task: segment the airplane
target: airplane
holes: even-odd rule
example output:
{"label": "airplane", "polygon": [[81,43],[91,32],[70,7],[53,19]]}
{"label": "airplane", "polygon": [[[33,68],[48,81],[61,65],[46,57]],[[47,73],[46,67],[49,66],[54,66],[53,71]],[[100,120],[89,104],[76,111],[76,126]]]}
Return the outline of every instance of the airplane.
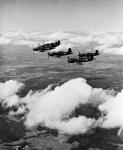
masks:
{"label": "airplane", "polygon": [[79,52],[78,56],[81,57],[93,56],[97,56],[100,55],[98,50],[97,50],[93,53],[94,52],[81,53]]}
{"label": "airplane", "polygon": [[85,56],[76,58],[70,58],[68,55],[68,60],[66,61],[70,64],[71,63],[75,63],[82,64],[82,62],[86,62],[94,60],[94,56],[92,55],[87,55],[89,56]]}
{"label": "airplane", "polygon": [[44,51],[53,49],[61,44],[59,40],[53,43],[47,43],[42,45],[38,44],[40,45],[34,48],[33,47],[33,51],[35,51],[44,52]]}
{"label": "airplane", "polygon": [[53,52],[49,52],[48,55],[48,59],[50,55],[52,58],[53,56],[55,57],[59,57],[67,55],[73,54],[72,49],[71,51],[71,47],[70,49],[69,47],[67,52],[61,51],[55,52],[55,51]]}

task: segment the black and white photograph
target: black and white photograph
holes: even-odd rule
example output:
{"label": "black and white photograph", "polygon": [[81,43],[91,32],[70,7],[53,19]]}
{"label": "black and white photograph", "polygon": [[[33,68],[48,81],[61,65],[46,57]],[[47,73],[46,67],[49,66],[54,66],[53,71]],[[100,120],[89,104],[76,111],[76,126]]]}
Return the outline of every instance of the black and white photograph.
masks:
{"label": "black and white photograph", "polygon": [[123,0],[0,0],[0,150],[123,150]]}

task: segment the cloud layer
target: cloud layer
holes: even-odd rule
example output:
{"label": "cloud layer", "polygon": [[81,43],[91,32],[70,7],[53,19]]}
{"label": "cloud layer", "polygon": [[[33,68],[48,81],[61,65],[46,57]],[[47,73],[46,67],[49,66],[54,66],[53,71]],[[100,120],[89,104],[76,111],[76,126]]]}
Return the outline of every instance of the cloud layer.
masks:
{"label": "cloud layer", "polygon": [[[82,78],[72,79],[66,82],[60,86],[58,86],[53,90],[51,84],[45,89],[41,91],[35,91],[37,92],[29,91],[25,97],[21,98],[16,94],[23,86],[23,84],[13,80],[8,81],[4,83],[0,83],[0,101],[4,108],[11,108],[16,105],[17,111],[11,109],[9,113],[11,115],[25,114],[24,123],[26,127],[31,128],[40,125],[59,130],[59,132],[70,134],[86,133],[90,129],[98,127],[105,128],[119,128],[120,133],[123,127],[123,109],[122,111],[123,103],[122,101],[123,97],[123,91],[116,94],[114,91],[104,90],[100,88],[93,88],[87,84],[85,79]],[[98,108],[102,114],[98,119],[92,118],[88,118],[85,116],[80,114],[78,117],[70,117],[70,115],[75,109],[81,105],[85,105],[90,104],[93,106]]]}
{"label": "cloud layer", "polygon": [[[66,47],[68,47],[68,45],[72,47],[85,47],[86,51],[87,49],[87,52],[89,47],[95,50],[96,49],[98,49],[102,52],[100,53],[113,54],[123,54],[123,33],[121,32],[112,31],[108,32],[90,32],[86,33],[72,32],[61,32],[63,31],[55,32],[24,32],[20,31],[18,32],[5,32],[1,33],[0,38],[0,45],[3,44],[9,44],[11,43],[15,45],[27,45],[30,47],[34,47],[40,43],[41,44],[49,42],[52,42],[57,40],[61,40],[62,46],[59,46],[61,47],[55,49],[55,51],[66,50]],[[93,45],[95,46],[90,46]]]}

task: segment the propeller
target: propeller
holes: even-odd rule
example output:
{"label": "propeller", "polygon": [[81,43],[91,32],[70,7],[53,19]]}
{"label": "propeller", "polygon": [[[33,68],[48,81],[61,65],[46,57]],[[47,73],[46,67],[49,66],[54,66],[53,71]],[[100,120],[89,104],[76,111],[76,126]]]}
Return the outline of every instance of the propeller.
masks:
{"label": "propeller", "polygon": [[68,60],[67,61],[70,68],[70,57],[68,55]]}
{"label": "propeller", "polygon": [[48,58],[49,60],[50,53],[49,51],[48,53],[47,56],[48,54]]}
{"label": "propeller", "polygon": [[78,56],[80,57],[81,53],[79,52]]}
{"label": "propeller", "polygon": [[68,55],[68,59],[67,61],[69,64],[70,57]]}

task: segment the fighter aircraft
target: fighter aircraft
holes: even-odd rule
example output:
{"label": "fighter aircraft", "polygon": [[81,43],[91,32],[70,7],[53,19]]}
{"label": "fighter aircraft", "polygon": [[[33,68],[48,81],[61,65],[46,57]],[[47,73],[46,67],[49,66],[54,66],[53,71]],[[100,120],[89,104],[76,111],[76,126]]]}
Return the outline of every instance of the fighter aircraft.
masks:
{"label": "fighter aircraft", "polygon": [[91,61],[95,58],[94,57],[93,55],[87,55],[89,56],[78,57],[74,58],[70,58],[68,55],[68,60],[66,61],[70,64],[71,63],[75,63],[82,64],[82,62],[86,62]]}
{"label": "fighter aircraft", "polygon": [[55,57],[59,57],[72,54],[73,53],[71,49],[72,48],[68,48],[68,51],[64,52],[66,51],[62,51],[54,52],[56,51],[52,52],[49,52],[48,55],[48,59],[50,55],[52,58],[53,56]]}
{"label": "fighter aircraft", "polygon": [[33,51],[45,52],[44,51],[53,49],[61,44],[59,40],[53,43],[48,43],[41,45],[39,44],[37,47],[33,48]]}
{"label": "fighter aircraft", "polygon": [[99,55],[99,51],[97,50],[94,52],[81,53],[79,52],[78,56],[81,57],[94,56],[95,56]]}

